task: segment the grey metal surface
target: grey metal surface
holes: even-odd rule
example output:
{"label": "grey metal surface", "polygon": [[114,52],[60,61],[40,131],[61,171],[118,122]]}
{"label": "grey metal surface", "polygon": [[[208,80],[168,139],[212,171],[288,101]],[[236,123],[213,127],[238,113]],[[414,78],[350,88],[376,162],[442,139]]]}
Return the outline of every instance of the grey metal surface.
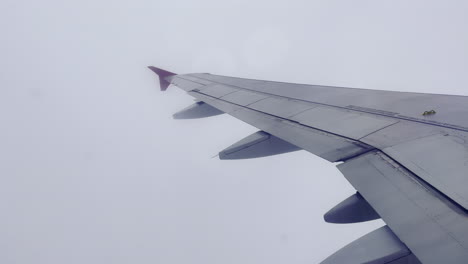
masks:
{"label": "grey metal surface", "polygon": [[437,134],[446,133],[452,130],[440,127],[424,124],[411,122],[409,121],[400,120],[399,122],[395,124],[378,131],[360,139],[360,141],[373,146],[377,148],[382,149],[400,144],[423,137]]}
{"label": "grey metal surface", "polygon": [[320,263],[323,264],[360,264],[364,263],[371,264],[379,264],[392,263],[411,254],[410,250],[399,240],[387,226],[384,226],[352,242],[329,257]]}
{"label": "grey metal surface", "polygon": [[219,157],[221,160],[242,159],[246,159],[270,156],[301,150],[300,148],[285,141],[269,134],[263,131],[259,131],[250,135],[225,149],[219,153]]}
{"label": "grey metal surface", "polygon": [[[431,124],[444,125],[458,128],[468,130],[468,119],[464,117],[468,116],[468,96],[439,95],[418,93],[399,92],[337,87],[316,85],[297,84],[245,79],[207,74],[193,74],[192,76],[211,81],[231,85],[240,88],[268,93],[269,94],[339,107],[358,110],[364,112],[373,113]],[[422,116],[422,112],[433,109],[437,112],[435,115],[426,116]]]}
{"label": "grey metal surface", "polygon": [[190,81],[205,85],[215,84],[211,81],[207,80],[198,78],[194,76],[191,76],[191,74],[186,74],[182,76],[178,75],[177,77]]}
{"label": "grey metal surface", "polygon": [[239,90],[239,91],[222,96],[221,99],[232,103],[241,105],[246,106],[255,102],[259,101],[268,97],[268,95],[252,92],[247,91],[243,90]]}
{"label": "grey metal surface", "polygon": [[466,209],[468,209],[468,146],[466,137],[458,136],[454,136],[447,134],[437,134],[424,137],[383,149],[383,151],[414,173],[455,201]]}
{"label": "grey metal surface", "polygon": [[365,144],[311,128],[283,119],[260,112],[236,105],[207,96],[197,92],[190,92],[189,94],[200,100],[205,102],[239,119],[288,142],[327,160],[333,162],[340,161],[366,152],[373,148]]}
{"label": "grey metal surface", "polygon": [[205,85],[199,82],[195,82],[179,77],[181,76],[176,75],[171,78],[170,83],[180,88],[185,91],[188,91],[199,88],[203,88]]}
{"label": "grey metal surface", "polygon": [[[468,208],[468,193],[465,189],[468,184],[467,166],[468,162],[468,97],[460,96],[421,94],[284,83],[244,79],[206,74],[171,75],[164,79],[180,87],[196,98],[214,107],[275,136],[332,162],[345,161],[339,168],[346,177],[397,235],[423,263],[468,263],[468,224],[467,211],[463,208]],[[392,263],[414,263],[415,257],[411,254]],[[431,114],[422,115],[430,110],[436,110]]]}
{"label": "grey metal surface", "polygon": [[211,84],[213,85],[208,85],[201,88],[200,89],[200,93],[202,93],[209,96],[219,98],[228,94],[233,93],[238,91],[238,89],[224,85],[218,84]]}
{"label": "grey metal surface", "polygon": [[468,259],[468,217],[465,211],[455,205],[428,185],[421,181],[414,175],[379,151],[374,151],[348,161],[338,166],[338,168],[348,180],[362,195],[377,212],[402,242],[406,244],[422,263],[429,264],[437,264],[441,263],[452,264],[458,264],[467,263]]}
{"label": "grey metal surface", "polygon": [[282,98],[272,97],[264,99],[250,105],[249,104],[249,108],[263,112],[268,113],[272,115],[284,118],[288,118],[299,113],[304,111],[319,106],[313,104],[307,103],[300,101]]}
{"label": "grey metal surface", "polygon": [[337,205],[327,212],[324,216],[324,221],[331,223],[355,223],[368,221],[373,220],[381,218],[377,213],[363,197],[358,193],[352,195]]}
{"label": "grey metal surface", "polygon": [[203,102],[196,102],[198,103],[193,104],[186,108],[174,114],[173,117],[175,119],[192,119],[201,118],[219,115],[225,113]]}
{"label": "grey metal surface", "polygon": [[396,123],[398,120],[387,118],[373,116],[342,109],[321,106],[300,113],[291,117],[292,120],[297,121],[308,126],[331,132],[340,135],[357,140],[367,135]]}

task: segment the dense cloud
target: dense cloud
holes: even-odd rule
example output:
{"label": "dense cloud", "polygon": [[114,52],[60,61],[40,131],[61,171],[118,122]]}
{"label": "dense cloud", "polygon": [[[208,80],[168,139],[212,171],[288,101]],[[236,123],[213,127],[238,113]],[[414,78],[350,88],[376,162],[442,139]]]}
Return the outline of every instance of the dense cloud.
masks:
{"label": "dense cloud", "polygon": [[193,102],[190,97],[174,88],[160,94],[155,76],[144,67],[152,64],[178,73],[201,72],[292,82],[433,93],[466,94],[468,59],[467,3],[463,1],[288,1],[280,4],[269,1],[155,1],[35,1],[5,0],[0,3],[0,30],[3,34],[0,49],[0,263],[207,263],[316,263],[351,241],[381,225],[381,221],[351,225],[334,225],[323,223],[322,214],[355,191],[334,166],[304,151],[269,158],[241,161],[220,161],[211,157],[228,145],[256,130],[228,115],[193,121],[171,120],[171,114]]}

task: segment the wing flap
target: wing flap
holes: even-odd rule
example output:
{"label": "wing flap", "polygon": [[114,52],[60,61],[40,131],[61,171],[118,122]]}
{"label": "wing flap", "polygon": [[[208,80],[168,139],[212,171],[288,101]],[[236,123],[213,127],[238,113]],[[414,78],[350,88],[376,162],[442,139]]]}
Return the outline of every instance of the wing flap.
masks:
{"label": "wing flap", "polygon": [[421,181],[410,172],[391,159],[380,151],[372,151],[339,165],[338,168],[350,182],[378,213],[391,229],[410,249],[423,263],[432,264],[442,263],[453,264],[464,264],[468,258],[468,240],[468,221],[466,212],[457,206],[430,186]]}
{"label": "wing flap", "polygon": [[403,165],[408,169],[455,201],[464,208],[468,210],[468,146],[465,142],[465,138],[453,136],[448,134],[438,134],[420,138],[384,149],[383,151]]}

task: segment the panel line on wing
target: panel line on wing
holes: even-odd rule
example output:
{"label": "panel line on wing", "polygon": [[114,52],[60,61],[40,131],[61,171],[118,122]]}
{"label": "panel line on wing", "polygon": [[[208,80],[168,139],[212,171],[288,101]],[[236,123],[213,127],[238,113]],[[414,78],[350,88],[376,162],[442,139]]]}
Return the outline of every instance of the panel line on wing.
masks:
{"label": "panel line on wing", "polygon": [[283,118],[244,107],[196,92],[189,92],[189,94],[237,118],[262,130],[281,139],[299,147],[325,159],[331,162],[343,161],[369,151],[374,148],[366,144],[338,135],[303,125]]}
{"label": "panel line on wing", "polygon": [[[356,140],[352,138],[348,137],[325,130],[307,125],[294,120],[290,120],[282,117],[280,116],[273,115],[270,113],[260,111],[237,104],[227,101],[220,99],[222,98],[218,98],[199,92],[188,92],[191,93],[195,93],[212,98],[215,100],[222,101],[222,102],[237,106],[241,108],[243,108],[263,114],[269,116],[277,118],[285,121],[297,123],[298,125],[306,127],[320,131],[329,134],[355,142],[356,142]],[[235,111],[242,110],[240,109],[236,110],[233,111]]]}
{"label": "panel line on wing", "polygon": [[[451,124],[447,123],[441,123],[433,120],[417,118],[399,114],[395,116],[395,113],[387,111],[374,109],[370,110],[363,107],[349,106],[341,106],[320,102],[305,100],[298,98],[294,98],[276,94],[263,91],[258,91],[236,85],[231,84],[227,84],[217,81],[203,78],[199,76],[195,76],[197,78],[213,82],[219,84],[224,85],[228,85],[239,89],[258,92],[266,94],[273,96],[286,98],[288,99],[301,101],[316,104],[337,108],[370,114],[375,115],[404,120],[412,122],[425,124],[447,128],[462,131],[468,132],[468,128],[466,127]],[[372,91],[371,89],[360,89],[361,90],[367,90]],[[336,88],[346,88],[344,87],[333,87]],[[350,89],[358,89],[360,88],[347,88]],[[229,78],[234,78],[233,76]],[[288,84],[287,82],[283,84]],[[322,87],[327,87],[326,85]]]}

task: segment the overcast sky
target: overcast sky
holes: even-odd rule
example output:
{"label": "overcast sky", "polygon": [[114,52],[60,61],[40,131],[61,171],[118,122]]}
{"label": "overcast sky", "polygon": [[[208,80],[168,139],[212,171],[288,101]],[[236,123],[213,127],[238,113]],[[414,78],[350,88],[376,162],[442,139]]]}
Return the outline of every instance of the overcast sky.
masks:
{"label": "overcast sky", "polygon": [[355,191],[333,165],[304,151],[260,159],[237,161],[223,161],[213,158],[219,151],[257,130],[227,115],[200,120],[185,121],[173,120],[171,114],[192,103],[193,99],[173,87],[165,93],[160,92],[155,76],[145,66],[154,65],[179,73],[206,72],[235,76],[291,82],[432,93],[468,95],[468,3],[464,1],[407,0],[377,1],[263,1],[155,1],[143,0],[125,1],[1,0],[0,5],[0,238],[0,263],[117,263],[217,264],[222,263],[317,263],[351,241],[382,225],[381,221],[349,225],[335,225],[324,223],[322,214]]}

